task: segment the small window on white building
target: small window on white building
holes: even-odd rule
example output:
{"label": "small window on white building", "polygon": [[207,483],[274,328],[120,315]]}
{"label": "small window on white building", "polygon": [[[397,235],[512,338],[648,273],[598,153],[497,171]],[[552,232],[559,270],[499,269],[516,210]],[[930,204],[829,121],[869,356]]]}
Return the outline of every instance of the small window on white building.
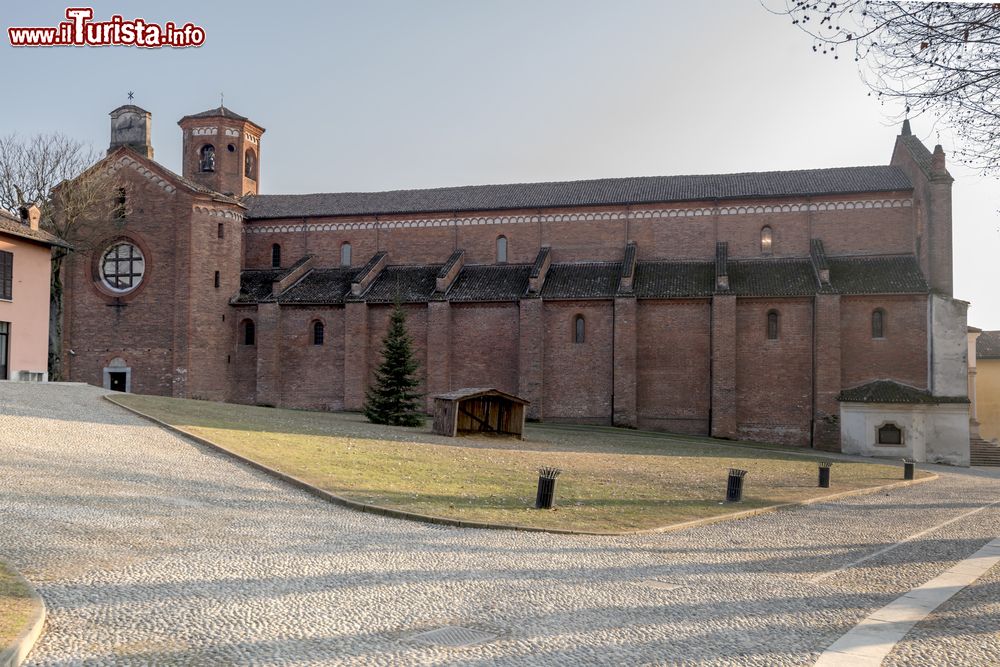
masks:
{"label": "small window on white building", "polygon": [[879,427],[877,431],[877,444],[882,445],[894,445],[898,446],[903,444],[902,439],[902,430],[895,423],[888,423]]}

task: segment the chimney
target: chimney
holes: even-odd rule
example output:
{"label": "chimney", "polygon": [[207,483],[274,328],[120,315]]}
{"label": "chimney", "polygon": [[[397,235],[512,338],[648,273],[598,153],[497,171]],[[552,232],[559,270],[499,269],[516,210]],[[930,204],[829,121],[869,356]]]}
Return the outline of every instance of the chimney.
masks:
{"label": "chimney", "polygon": [[945,154],[941,145],[939,144],[935,146],[932,158],[932,171],[934,175],[947,175]]}
{"label": "chimney", "polygon": [[135,105],[124,105],[110,112],[111,120],[111,127],[110,142],[108,154],[123,146],[127,146],[148,159],[153,160],[153,149],[151,143],[151,113]]}
{"label": "chimney", "polygon": [[22,206],[19,211],[22,224],[28,225],[31,229],[36,231],[39,229],[40,217],[40,208],[35,204],[33,203],[27,206]]}

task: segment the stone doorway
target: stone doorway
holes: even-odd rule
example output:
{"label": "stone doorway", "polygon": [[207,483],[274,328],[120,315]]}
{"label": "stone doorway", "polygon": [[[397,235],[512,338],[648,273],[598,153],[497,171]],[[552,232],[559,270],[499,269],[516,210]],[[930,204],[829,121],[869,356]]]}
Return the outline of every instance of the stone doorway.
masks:
{"label": "stone doorway", "polygon": [[126,361],[120,358],[115,358],[103,370],[103,388],[108,390],[129,393],[131,392],[131,373],[132,369],[128,366]]}

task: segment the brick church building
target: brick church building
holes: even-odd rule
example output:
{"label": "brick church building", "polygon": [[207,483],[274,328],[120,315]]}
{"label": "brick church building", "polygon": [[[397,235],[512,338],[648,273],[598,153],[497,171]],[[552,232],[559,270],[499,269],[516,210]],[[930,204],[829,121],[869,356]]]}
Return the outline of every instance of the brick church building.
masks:
{"label": "brick church building", "polygon": [[355,411],[361,407],[394,301],[404,304],[428,396],[466,386],[489,386],[530,399],[529,418],[616,425],[874,453],[897,453],[961,463],[968,455],[968,407],[965,374],[965,303],[952,298],[952,183],[940,145],[930,152],[904,125],[888,165],[722,175],[650,177],[356,193],[277,195],[259,193],[264,128],[224,107],[181,118],[183,174],[175,174],[153,160],[149,113],[130,104],[112,112],[111,148],[96,168],[112,170],[130,185],[129,219],[92,252],[75,254],[67,266],[63,356],[67,378],[125,391],[296,408]]}

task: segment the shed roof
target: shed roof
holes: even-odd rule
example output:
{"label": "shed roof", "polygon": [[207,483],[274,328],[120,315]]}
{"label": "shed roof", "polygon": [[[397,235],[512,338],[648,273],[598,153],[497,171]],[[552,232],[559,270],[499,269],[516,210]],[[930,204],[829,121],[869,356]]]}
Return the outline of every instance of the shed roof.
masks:
{"label": "shed roof", "polygon": [[468,399],[486,395],[493,396],[499,396],[518,403],[526,405],[530,404],[530,401],[514,395],[492,388],[463,388],[440,394],[434,395],[432,398],[450,401],[455,401]]}

